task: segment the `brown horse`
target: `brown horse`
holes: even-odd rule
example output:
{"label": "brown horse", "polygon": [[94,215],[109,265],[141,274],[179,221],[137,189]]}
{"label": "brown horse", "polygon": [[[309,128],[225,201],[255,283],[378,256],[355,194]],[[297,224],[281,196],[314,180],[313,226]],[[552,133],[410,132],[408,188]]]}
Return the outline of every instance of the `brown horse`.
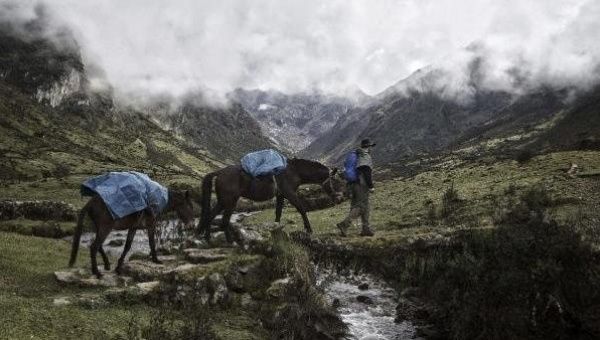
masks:
{"label": "brown horse", "polygon": [[[94,195],[87,203],[79,213],[77,225],[73,238],[72,249],[69,265],[71,268],[75,263],[81,236],[83,229],[83,223],[86,215],[90,217],[93,223],[96,234],[95,238],[90,247],[91,263],[92,272],[99,278],[102,276],[97,267],[96,255],[99,251],[104,261],[104,266],[105,270],[110,270],[110,264],[107,256],[102,246],[106,238],[113,229],[118,230],[128,230],[128,232],[124,249],[118,261],[115,271],[120,274],[123,263],[133,241],[137,229],[147,229],[152,261],[156,263],[160,263],[157,257],[155,246],[155,228],[156,218],[152,212],[148,209],[131,214],[119,219],[113,219],[111,214],[106,205],[100,196]],[[169,190],[167,206],[164,211],[175,211],[184,224],[189,225],[193,220],[193,205],[188,191],[175,191]]]}
{"label": "brown horse", "polygon": [[[288,160],[286,171],[274,176],[275,182],[270,177],[253,179],[250,175],[246,174],[239,165],[226,167],[205,176],[202,183],[202,212],[198,230],[199,235],[204,231],[207,242],[210,238],[210,224],[217,215],[223,212],[222,227],[228,242],[232,243],[232,236],[230,228],[230,218],[239,198],[243,197],[255,201],[266,201],[276,196],[276,208],[275,221],[280,222],[284,202],[285,198],[293,205],[302,216],[305,230],[309,233],[313,232],[302,202],[296,193],[299,186],[305,184],[320,184],[325,192],[331,197],[335,204],[343,198],[343,184],[341,180],[335,177],[337,169],[331,169],[320,163],[308,160],[295,158]],[[211,209],[211,194],[213,183],[213,178],[216,178],[215,189],[217,196],[217,205]]]}

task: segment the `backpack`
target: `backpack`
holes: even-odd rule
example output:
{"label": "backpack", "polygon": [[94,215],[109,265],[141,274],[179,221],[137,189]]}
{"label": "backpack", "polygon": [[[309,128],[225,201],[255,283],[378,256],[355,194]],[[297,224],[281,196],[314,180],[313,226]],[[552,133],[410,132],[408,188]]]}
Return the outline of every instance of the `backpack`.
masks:
{"label": "backpack", "polygon": [[358,155],[356,151],[354,151],[356,150],[349,152],[346,157],[344,163],[344,172],[346,181],[349,183],[357,182],[358,180],[358,174],[357,170],[358,160]]}

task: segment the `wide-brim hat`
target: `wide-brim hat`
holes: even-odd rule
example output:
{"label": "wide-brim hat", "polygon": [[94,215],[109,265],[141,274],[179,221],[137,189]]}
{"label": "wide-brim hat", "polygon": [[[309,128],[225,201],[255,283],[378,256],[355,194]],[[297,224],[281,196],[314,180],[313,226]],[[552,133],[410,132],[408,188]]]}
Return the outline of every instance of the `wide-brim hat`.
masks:
{"label": "wide-brim hat", "polygon": [[368,139],[363,139],[360,146],[363,148],[368,147],[372,147],[376,145],[376,144],[371,142],[370,139],[366,138]]}

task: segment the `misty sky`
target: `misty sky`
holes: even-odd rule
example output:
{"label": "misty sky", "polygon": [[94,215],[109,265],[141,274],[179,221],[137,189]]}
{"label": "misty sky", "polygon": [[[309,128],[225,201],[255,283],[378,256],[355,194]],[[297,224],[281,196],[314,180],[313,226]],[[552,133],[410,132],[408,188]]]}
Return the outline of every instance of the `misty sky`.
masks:
{"label": "misty sky", "polygon": [[468,64],[475,57],[483,57],[484,74],[482,85],[494,89],[511,89],[515,87],[514,70],[530,87],[541,84],[589,86],[598,79],[600,54],[600,0],[253,0],[228,0],[210,1],[188,0],[155,1],[141,0],[51,0],[43,1],[21,0],[0,0],[16,6],[19,18],[33,18],[35,4],[44,3],[54,25],[63,25],[72,29],[82,50],[86,64],[101,67],[109,83],[122,92],[168,93],[178,95],[190,90],[211,89],[222,94],[237,87],[272,89],[293,92],[315,89],[339,94],[356,86],[370,94],[376,94],[424,66],[433,65],[448,71],[444,81],[450,87],[464,83]]}

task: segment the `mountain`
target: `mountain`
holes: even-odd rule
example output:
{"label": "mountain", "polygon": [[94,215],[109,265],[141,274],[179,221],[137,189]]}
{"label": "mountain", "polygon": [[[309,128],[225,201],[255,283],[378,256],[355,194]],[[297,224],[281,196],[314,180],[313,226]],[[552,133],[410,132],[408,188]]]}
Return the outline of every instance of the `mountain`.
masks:
{"label": "mountain", "polygon": [[209,150],[225,163],[236,163],[245,154],[254,150],[272,147],[273,143],[263,134],[259,125],[254,119],[239,103],[231,102],[221,105],[208,105],[204,103],[202,94],[190,94],[182,98],[174,100],[165,99],[154,101],[155,102],[139,108],[167,130],[200,147]]}
{"label": "mountain", "polygon": [[[382,165],[409,158],[417,158],[422,155],[462,149],[470,147],[479,153],[502,149],[503,153],[511,153],[523,148],[537,146],[541,148],[542,144],[536,142],[551,129],[561,131],[559,127],[566,122],[579,101],[573,101],[571,89],[536,88],[519,95],[498,91],[487,91],[478,86],[475,72],[462,92],[470,94],[464,98],[449,97],[441,83],[443,72],[429,68],[418,72],[376,96],[369,106],[349,111],[329,131],[318,138],[302,152],[304,156],[323,159],[338,164],[347,151],[355,147],[362,138],[368,137],[376,141],[378,145],[373,151],[374,159]],[[579,117],[572,120],[573,130],[569,132],[573,140],[586,127],[581,122],[587,119]],[[588,138],[598,138],[599,126],[595,124],[595,128],[589,128]],[[587,114],[598,110],[597,102],[592,101]],[[547,148],[557,144],[543,146]],[[583,98],[584,94],[578,93]]]}
{"label": "mountain", "polygon": [[106,171],[135,169],[149,174],[158,180],[171,184],[182,183],[196,185],[203,174],[222,165],[221,157],[205,146],[188,141],[165,130],[145,113],[116,105],[109,90],[97,92],[92,89],[86,68],[82,61],[76,44],[67,32],[50,40],[43,34],[39,22],[33,21],[22,27],[17,27],[4,23],[0,25],[0,181],[2,198],[26,198],[77,201],[79,184],[83,178]]}
{"label": "mountain", "polygon": [[348,97],[328,95],[317,92],[313,93],[287,94],[275,91],[249,90],[237,89],[228,95],[230,99],[239,102],[252,116],[260,125],[264,134],[270,137],[280,148],[296,153],[304,149],[312,142],[333,127],[339,119],[355,108],[360,106],[368,100],[368,96],[358,89],[348,92]]}

